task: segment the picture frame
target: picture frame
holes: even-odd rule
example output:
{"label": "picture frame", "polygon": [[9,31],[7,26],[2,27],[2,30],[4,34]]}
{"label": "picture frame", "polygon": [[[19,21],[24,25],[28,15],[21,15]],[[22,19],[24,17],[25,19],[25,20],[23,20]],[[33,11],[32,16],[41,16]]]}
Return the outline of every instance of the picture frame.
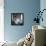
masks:
{"label": "picture frame", "polygon": [[24,13],[11,13],[11,25],[24,25]]}

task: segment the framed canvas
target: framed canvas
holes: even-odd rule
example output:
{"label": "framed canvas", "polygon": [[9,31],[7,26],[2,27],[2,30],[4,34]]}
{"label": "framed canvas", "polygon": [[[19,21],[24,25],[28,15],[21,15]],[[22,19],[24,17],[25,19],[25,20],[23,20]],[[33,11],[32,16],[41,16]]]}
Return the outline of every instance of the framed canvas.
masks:
{"label": "framed canvas", "polygon": [[11,25],[24,25],[24,13],[11,13]]}

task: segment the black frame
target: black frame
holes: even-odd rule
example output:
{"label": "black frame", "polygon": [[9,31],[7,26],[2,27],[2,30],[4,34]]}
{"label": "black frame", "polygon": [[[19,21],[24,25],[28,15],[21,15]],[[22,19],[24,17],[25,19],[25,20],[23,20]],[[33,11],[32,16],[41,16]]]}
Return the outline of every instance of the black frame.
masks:
{"label": "black frame", "polygon": [[[11,25],[24,25],[24,13],[11,13]],[[18,24],[15,23],[16,20],[15,21],[13,20],[15,18],[16,19],[20,17],[21,18],[21,15],[22,15],[22,18],[23,18],[21,23],[19,22]],[[21,20],[21,19],[20,19]]]}

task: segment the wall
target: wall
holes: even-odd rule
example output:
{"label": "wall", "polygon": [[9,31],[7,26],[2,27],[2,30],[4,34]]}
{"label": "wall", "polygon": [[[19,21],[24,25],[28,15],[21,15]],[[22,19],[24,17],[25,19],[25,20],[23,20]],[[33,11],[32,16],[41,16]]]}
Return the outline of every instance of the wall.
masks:
{"label": "wall", "polygon": [[[5,40],[10,41],[17,41],[21,38],[25,36],[30,30],[31,32],[32,26],[32,22],[35,16],[36,17],[38,15],[34,14],[39,11],[40,7],[40,0],[4,0],[4,32],[5,38],[4,36]],[[11,23],[11,13],[13,12],[17,13],[15,12],[23,12],[24,14],[24,25],[22,26],[12,26]]]}
{"label": "wall", "polygon": [[[40,3],[40,7],[41,11],[44,9],[46,9],[46,4],[46,0],[41,0]],[[43,16],[43,23],[41,20],[40,25],[46,26],[46,19],[45,21],[46,17],[46,10],[43,12],[42,18]]]}
{"label": "wall", "polygon": [[3,42],[4,40],[4,0],[0,0],[0,42]]}

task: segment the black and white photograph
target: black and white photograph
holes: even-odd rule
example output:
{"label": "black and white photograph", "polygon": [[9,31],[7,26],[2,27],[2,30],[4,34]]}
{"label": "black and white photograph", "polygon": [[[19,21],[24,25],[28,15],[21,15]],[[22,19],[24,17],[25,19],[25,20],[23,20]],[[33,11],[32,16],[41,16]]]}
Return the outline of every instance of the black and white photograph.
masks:
{"label": "black and white photograph", "polygon": [[24,25],[24,13],[11,13],[11,25]]}

